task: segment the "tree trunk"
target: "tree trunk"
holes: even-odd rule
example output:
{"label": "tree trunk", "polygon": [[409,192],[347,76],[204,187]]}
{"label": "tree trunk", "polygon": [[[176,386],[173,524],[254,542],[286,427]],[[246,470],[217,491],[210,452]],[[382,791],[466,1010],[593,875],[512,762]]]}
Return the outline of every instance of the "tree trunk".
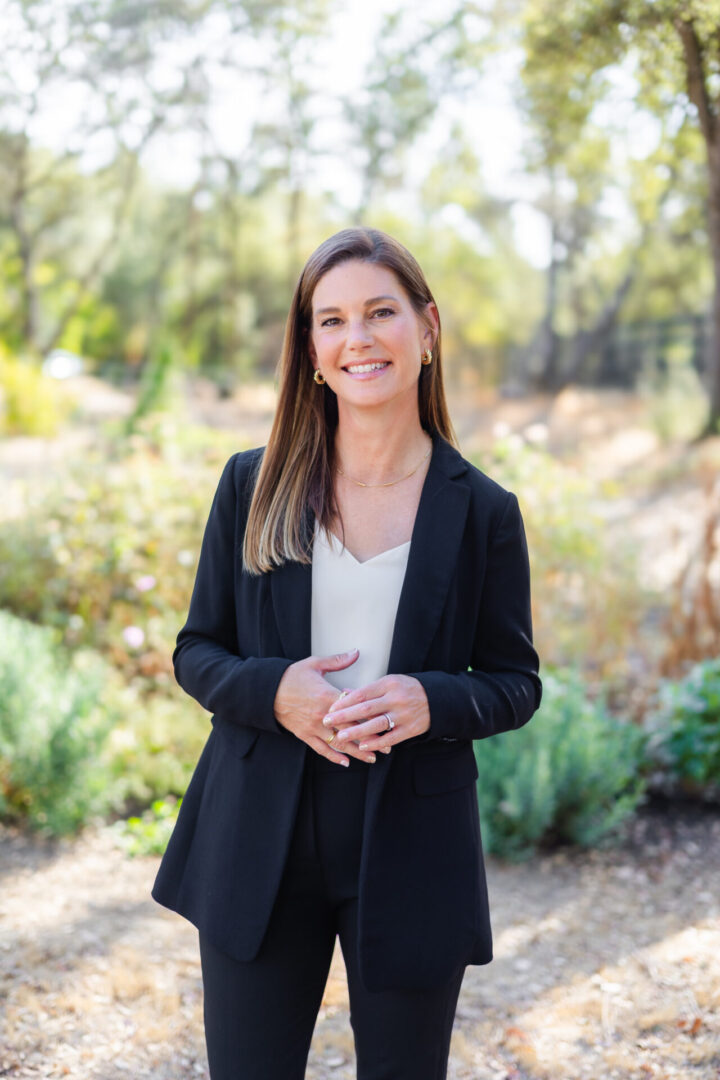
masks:
{"label": "tree trunk", "polygon": [[713,315],[711,336],[707,354],[706,374],[710,403],[709,413],[707,423],[702,435],[720,434],[720,144],[716,141],[708,147],[708,160],[709,182],[708,217],[709,235],[714,275],[714,286],[712,308]]}
{"label": "tree trunk", "polygon": [[708,420],[700,437],[717,434],[720,428],[720,136],[717,97],[713,97],[709,84],[709,68],[705,47],[697,31],[693,19],[679,16],[674,24],[682,45],[686,70],[688,97],[697,110],[700,128],[705,142],[708,167],[708,231],[714,275],[713,316],[711,339],[708,350],[706,375],[710,402]]}
{"label": "tree trunk", "polygon": [[560,266],[556,258],[557,244],[557,231],[556,222],[551,220],[551,259],[547,272],[546,310],[538,332],[538,350],[539,358],[537,384],[539,388],[550,392],[555,391],[560,380],[558,348],[559,344],[555,326],[558,292],[558,277]]}
{"label": "tree trunk", "polygon": [[571,366],[558,388],[561,389],[572,382],[576,381],[586,367],[589,357],[600,352],[608,345],[622,306],[635,278],[635,271],[633,266],[627,272],[613,294],[603,307],[590,330],[582,330],[577,333],[573,345],[573,358]]}

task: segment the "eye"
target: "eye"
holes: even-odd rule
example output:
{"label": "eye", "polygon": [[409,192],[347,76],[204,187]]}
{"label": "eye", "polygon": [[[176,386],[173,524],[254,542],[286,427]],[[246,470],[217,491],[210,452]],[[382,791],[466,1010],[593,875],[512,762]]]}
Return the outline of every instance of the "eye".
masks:
{"label": "eye", "polygon": [[327,326],[337,321],[337,317],[329,317],[321,321],[321,327]]}
{"label": "eye", "polygon": [[376,309],[373,313],[373,315],[378,315],[383,316],[387,315],[391,315],[395,314],[394,309],[386,307],[387,308]]}

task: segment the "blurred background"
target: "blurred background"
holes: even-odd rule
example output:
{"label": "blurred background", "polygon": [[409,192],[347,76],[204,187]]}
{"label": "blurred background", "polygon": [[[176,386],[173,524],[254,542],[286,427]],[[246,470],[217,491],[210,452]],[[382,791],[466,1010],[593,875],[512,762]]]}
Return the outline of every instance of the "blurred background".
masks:
{"label": "blurred background", "polygon": [[[535,634],[546,689],[541,711],[526,729],[477,744],[481,817],[496,910],[496,963],[468,972],[453,1042],[451,1076],[517,1080],[655,1076],[718,1080],[720,1056],[720,0],[482,0],[478,3],[425,0],[157,0],[0,0],[0,701],[0,1048],[0,1076],[205,1076],[199,973],[191,930],[147,899],[155,868],[209,727],[209,717],[175,685],[170,657],[188,606],[203,528],[221,469],[232,452],[265,443],[274,410],[278,359],[290,296],[306,257],[328,235],[355,222],[384,229],[405,243],[423,266],[441,311],[449,407],[463,454],[518,495],[529,535]],[[309,1077],[354,1077],[346,995],[337,956],[313,1043]]]}

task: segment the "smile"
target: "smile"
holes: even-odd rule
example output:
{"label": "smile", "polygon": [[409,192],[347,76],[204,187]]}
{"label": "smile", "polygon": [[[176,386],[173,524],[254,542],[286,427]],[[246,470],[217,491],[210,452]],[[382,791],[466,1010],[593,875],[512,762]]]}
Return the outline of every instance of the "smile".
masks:
{"label": "smile", "polygon": [[362,374],[378,370],[382,370],[388,366],[390,362],[369,362],[371,363],[349,365],[342,369],[351,374]]}

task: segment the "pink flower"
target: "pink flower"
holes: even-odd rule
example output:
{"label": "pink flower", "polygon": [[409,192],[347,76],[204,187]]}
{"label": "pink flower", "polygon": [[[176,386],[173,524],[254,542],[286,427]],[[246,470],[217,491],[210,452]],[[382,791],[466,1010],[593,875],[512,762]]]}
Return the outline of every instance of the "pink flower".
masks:
{"label": "pink flower", "polygon": [[156,584],[156,578],[152,575],[144,575],[136,580],[135,585],[136,589],[140,592],[144,592],[153,588]]}
{"label": "pink flower", "polygon": [[128,647],[135,649],[141,647],[145,640],[145,633],[140,627],[134,626],[128,626],[123,629],[122,635]]}

